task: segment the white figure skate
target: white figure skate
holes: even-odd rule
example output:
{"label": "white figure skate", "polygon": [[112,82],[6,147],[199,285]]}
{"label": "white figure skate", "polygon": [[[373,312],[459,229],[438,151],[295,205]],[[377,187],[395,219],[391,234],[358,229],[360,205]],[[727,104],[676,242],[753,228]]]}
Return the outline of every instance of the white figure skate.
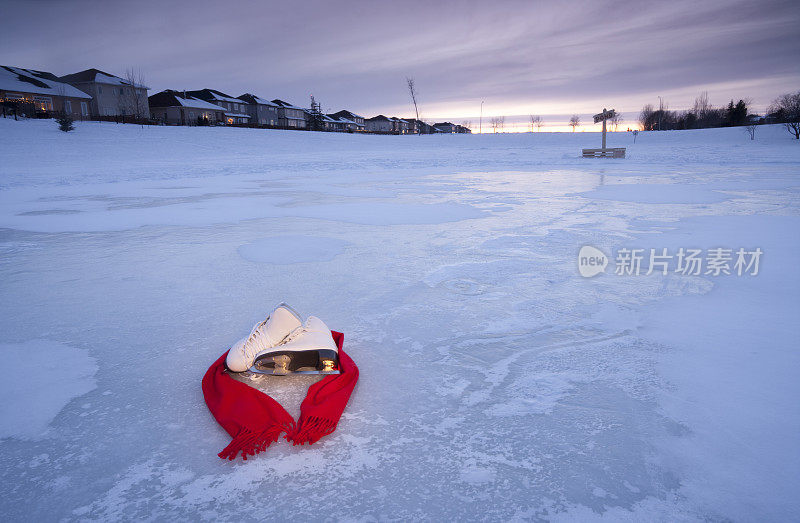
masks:
{"label": "white figure skate", "polygon": [[338,348],[333,339],[331,331],[323,321],[311,315],[302,327],[294,331],[280,344],[258,353],[255,358],[255,362],[249,371],[255,374],[278,375],[301,374],[340,374],[338,356]]}
{"label": "white figure skate", "polygon": [[226,365],[229,370],[235,372],[242,372],[248,370],[253,364],[257,356],[268,351],[285,340],[289,335],[302,326],[302,320],[297,312],[286,304],[281,302],[275,309],[264,321],[259,323],[254,326],[249,336],[236,343],[230,350],[226,359]]}

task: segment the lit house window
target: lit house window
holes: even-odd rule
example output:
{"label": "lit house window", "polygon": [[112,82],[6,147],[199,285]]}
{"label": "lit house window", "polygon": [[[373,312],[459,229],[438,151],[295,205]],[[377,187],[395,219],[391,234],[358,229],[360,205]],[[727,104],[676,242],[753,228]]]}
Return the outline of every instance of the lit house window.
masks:
{"label": "lit house window", "polygon": [[52,110],[52,99],[48,97],[44,97],[34,96],[34,103],[37,110],[44,111],[48,111]]}

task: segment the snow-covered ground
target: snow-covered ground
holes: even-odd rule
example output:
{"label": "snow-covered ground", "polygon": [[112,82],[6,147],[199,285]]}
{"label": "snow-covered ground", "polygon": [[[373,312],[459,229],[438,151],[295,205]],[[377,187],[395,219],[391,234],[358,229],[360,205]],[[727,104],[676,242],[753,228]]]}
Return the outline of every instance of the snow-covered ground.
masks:
{"label": "snow-covered ground", "polygon": [[[50,121],[0,121],[0,350],[7,372],[0,384],[0,510],[5,520],[116,519],[240,520],[362,520],[547,519],[787,521],[800,514],[800,328],[800,144],[780,127],[761,127],[752,142],[741,129],[653,133],[613,134],[608,145],[629,147],[626,160],[579,159],[580,147],[598,147],[598,134],[375,136],[206,128],[156,128],[88,123],[65,135]],[[361,368],[361,378],[337,431],[309,449],[279,443],[249,462],[226,462],[215,456],[230,440],[205,409],[200,377],[215,359],[281,300],[345,333],[345,347]],[[621,248],[668,249],[672,255],[680,248],[762,250],[758,275],[660,274],[616,275],[614,257]],[[262,382],[295,413],[311,377],[290,377]],[[605,273],[589,279],[578,274],[577,254],[587,244],[612,256]]]}

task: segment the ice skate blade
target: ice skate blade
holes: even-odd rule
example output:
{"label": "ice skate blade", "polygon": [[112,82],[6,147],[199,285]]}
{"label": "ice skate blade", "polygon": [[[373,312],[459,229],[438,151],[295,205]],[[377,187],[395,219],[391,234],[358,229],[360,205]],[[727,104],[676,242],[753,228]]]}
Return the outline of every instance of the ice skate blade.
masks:
{"label": "ice skate blade", "polygon": [[264,375],[282,376],[295,375],[325,375],[332,374],[330,375],[341,374],[341,370],[296,370],[294,371],[282,369],[264,368],[259,368],[254,366],[246,371],[253,374]]}

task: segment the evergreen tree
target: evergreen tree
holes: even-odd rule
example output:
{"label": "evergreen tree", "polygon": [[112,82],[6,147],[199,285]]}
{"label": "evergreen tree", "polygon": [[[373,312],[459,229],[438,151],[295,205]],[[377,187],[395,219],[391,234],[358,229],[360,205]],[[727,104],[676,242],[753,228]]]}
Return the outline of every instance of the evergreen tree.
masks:
{"label": "evergreen tree", "polygon": [[72,117],[65,114],[56,119],[59,126],[59,129],[64,132],[69,132],[74,130],[74,121]]}

